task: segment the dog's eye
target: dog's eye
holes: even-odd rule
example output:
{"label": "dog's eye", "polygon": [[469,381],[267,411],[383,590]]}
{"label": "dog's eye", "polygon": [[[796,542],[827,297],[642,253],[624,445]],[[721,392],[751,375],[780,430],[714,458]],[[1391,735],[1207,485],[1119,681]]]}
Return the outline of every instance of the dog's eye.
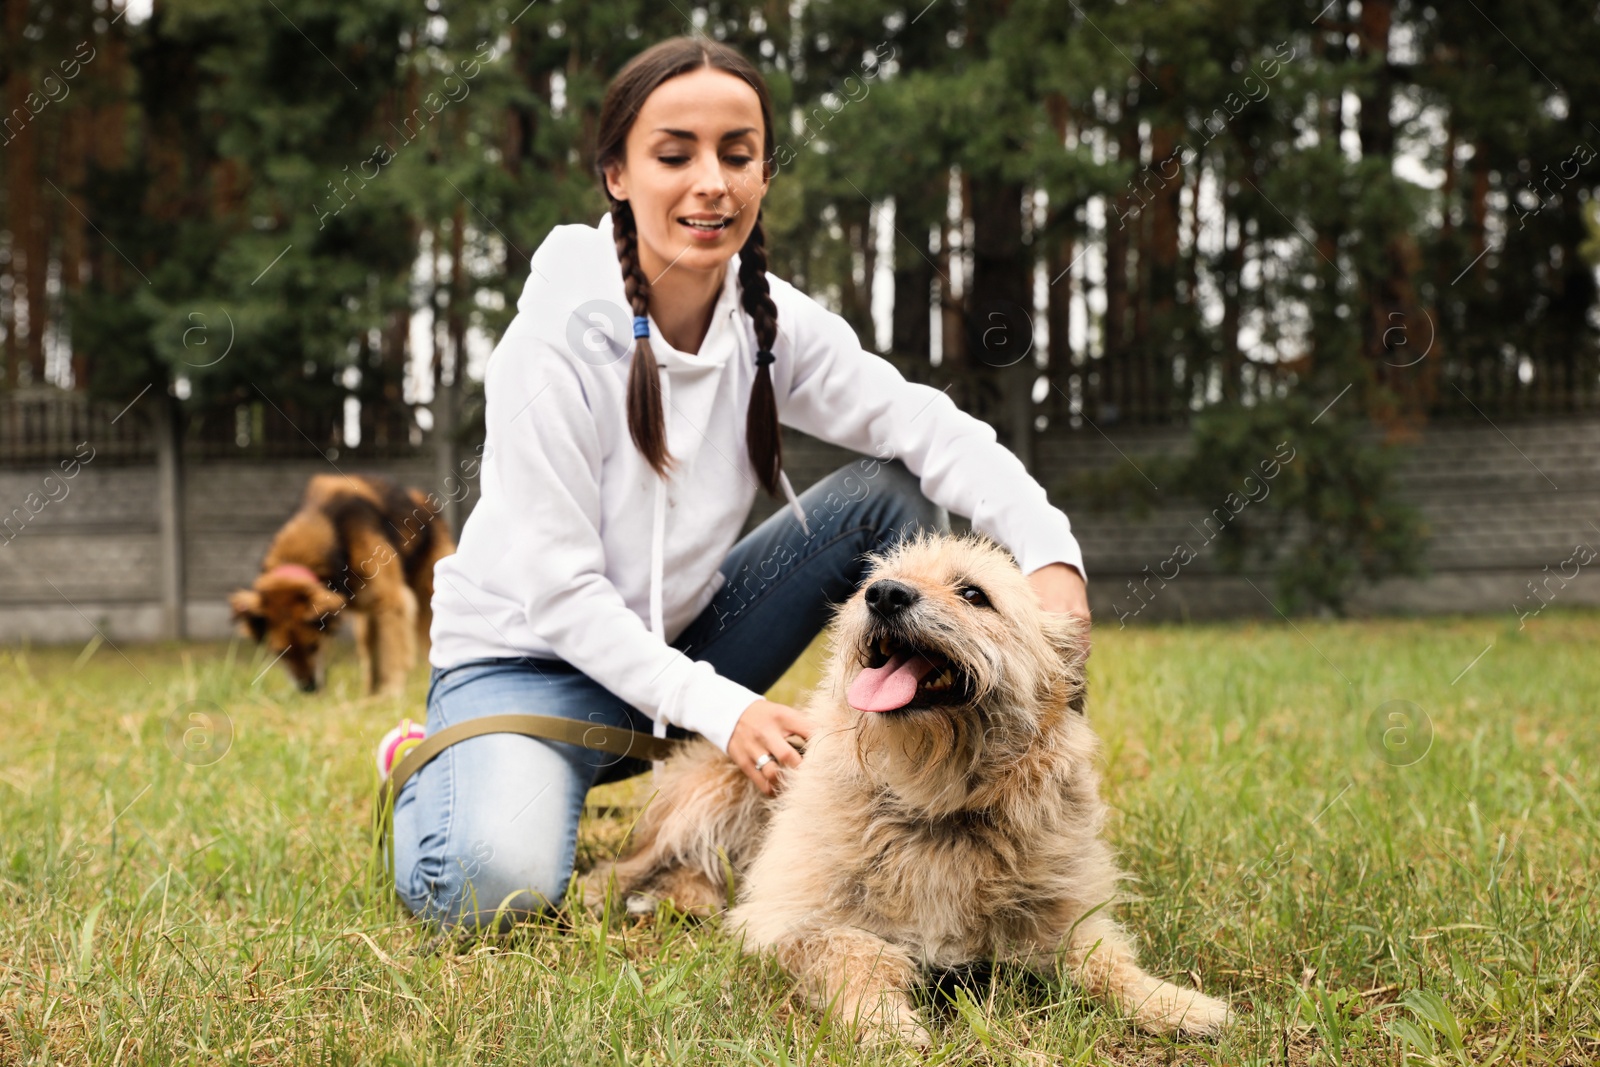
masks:
{"label": "dog's eye", "polygon": [[965,602],[976,607],[988,607],[992,606],[984,591],[977,587],[968,585],[962,588],[958,594]]}

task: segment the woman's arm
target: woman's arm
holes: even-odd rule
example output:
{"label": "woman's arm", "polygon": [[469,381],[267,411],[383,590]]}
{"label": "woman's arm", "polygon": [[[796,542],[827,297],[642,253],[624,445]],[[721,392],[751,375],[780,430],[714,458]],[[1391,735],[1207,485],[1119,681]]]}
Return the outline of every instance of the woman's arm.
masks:
{"label": "woman's arm", "polygon": [[1009,548],[1047,609],[1088,617],[1082,553],[1066,515],[1050,503],[1044,489],[1010,450],[999,444],[994,428],[960,409],[940,390],[906,380],[889,361],[863,349],[849,324],[785,282],[772,279],[773,292],[785,294],[780,318],[790,339],[793,364],[787,395],[779,399],[781,421],[816,437],[882,459],[900,458],[920,479],[924,496],[953,512],[970,517],[973,527]]}

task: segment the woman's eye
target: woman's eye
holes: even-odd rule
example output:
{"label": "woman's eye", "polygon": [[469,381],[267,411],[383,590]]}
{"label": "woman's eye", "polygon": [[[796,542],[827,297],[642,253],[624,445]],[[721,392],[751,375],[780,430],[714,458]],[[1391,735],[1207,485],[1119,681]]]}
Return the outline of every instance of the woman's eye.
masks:
{"label": "woman's eye", "polygon": [[966,586],[961,589],[958,595],[966,602],[976,607],[991,607],[990,602],[986,595],[980,588],[973,586]]}
{"label": "woman's eye", "polygon": [[[753,161],[753,157],[747,155],[725,156],[724,161],[730,165],[741,168],[747,166]],[[689,157],[682,155],[667,155],[658,157],[661,163],[671,166],[677,166],[688,162]]]}

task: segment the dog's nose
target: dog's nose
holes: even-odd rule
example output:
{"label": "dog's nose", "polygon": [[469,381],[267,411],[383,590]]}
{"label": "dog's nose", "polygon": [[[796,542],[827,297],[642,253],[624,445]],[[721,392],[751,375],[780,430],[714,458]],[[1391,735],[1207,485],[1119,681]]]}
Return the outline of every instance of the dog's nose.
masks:
{"label": "dog's nose", "polygon": [[299,687],[303,693],[315,693],[318,689],[318,681],[314,678],[309,678],[299,681]]}
{"label": "dog's nose", "polygon": [[872,612],[882,618],[889,619],[903,612],[916,602],[920,595],[916,589],[901,582],[886,579],[877,581],[868,587],[865,593],[865,600]]}

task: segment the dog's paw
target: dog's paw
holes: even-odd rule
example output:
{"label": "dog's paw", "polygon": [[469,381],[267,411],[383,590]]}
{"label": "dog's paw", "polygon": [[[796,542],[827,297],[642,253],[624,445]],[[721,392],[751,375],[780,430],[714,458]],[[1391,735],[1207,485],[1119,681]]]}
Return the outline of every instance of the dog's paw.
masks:
{"label": "dog's paw", "polygon": [[583,906],[590,912],[597,915],[603,912],[612,889],[612,864],[604,863],[579,878],[579,890]]}
{"label": "dog's paw", "polygon": [[916,1011],[901,993],[885,994],[874,1003],[858,1004],[851,1023],[856,1041],[861,1046],[880,1049],[904,1045],[923,1050],[932,1048],[932,1038]]}
{"label": "dog's paw", "polygon": [[931,1048],[933,1044],[932,1036],[927,1029],[919,1023],[913,1022],[904,1026],[898,1031],[899,1038],[908,1045],[919,1050],[926,1050]]}
{"label": "dog's paw", "polygon": [[931,1035],[914,1014],[908,1014],[886,1025],[875,1023],[860,1026],[857,1030],[857,1043],[867,1049],[884,1049],[905,1044],[919,1050],[931,1049],[933,1043]]}
{"label": "dog's paw", "polygon": [[1196,991],[1161,982],[1135,1009],[1136,1022],[1144,1029],[1161,1034],[1179,1033],[1193,1037],[1216,1037],[1236,1021],[1236,1016],[1225,1002]]}
{"label": "dog's paw", "polygon": [[654,895],[643,892],[635,892],[627,895],[624,904],[624,910],[630,916],[649,916],[655,914],[660,900]]}

